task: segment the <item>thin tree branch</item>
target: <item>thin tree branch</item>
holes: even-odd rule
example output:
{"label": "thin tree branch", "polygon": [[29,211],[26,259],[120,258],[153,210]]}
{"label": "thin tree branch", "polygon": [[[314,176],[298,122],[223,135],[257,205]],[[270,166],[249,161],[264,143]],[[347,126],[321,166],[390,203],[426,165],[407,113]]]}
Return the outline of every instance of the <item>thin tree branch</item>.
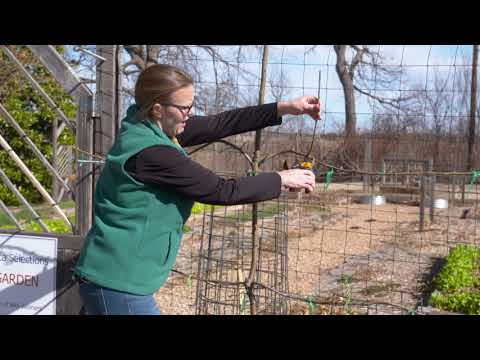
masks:
{"label": "thin tree branch", "polygon": [[203,145],[196,149],[188,153],[191,155],[205,148],[214,143],[222,143],[231,147],[238,151],[244,156],[251,166],[253,166],[253,162],[250,156],[240,147],[226,140],[221,139]]}
{"label": "thin tree branch", "polygon": [[405,101],[410,99],[412,97],[399,98],[392,100],[387,100],[386,98],[382,98],[365,91],[361,89],[358,86],[354,85],[353,86],[354,89],[362,94],[367,96],[381,103],[382,104],[390,106],[398,110],[404,110],[398,103],[402,101]]}
{"label": "thin tree branch", "polygon": [[289,153],[304,157],[306,156],[306,154],[296,151],[294,149],[288,150],[281,151],[272,155],[267,156],[258,162],[259,167],[265,162],[275,157]]}

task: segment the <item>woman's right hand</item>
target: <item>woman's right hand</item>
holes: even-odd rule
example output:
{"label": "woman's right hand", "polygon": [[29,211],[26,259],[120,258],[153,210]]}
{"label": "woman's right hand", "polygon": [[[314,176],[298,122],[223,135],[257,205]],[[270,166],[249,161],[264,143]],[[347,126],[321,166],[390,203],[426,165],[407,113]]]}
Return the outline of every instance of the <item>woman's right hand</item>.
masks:
{"label": "woman's right hand", "polygon": [[303,188],[309,191],[313,191],[315,187],[315,176],[313,172],[309,170],[297,169],[292,169],[288,170],[284,170],[278,172],[281,178],[283,188],[292,190],[293,189],[301,189]]}

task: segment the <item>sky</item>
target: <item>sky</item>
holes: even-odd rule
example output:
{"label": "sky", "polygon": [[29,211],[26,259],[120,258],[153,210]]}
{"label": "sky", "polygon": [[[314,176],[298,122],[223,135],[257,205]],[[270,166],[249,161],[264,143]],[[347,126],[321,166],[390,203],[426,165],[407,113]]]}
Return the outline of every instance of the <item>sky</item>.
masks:
{"label": "sky", "polygon": [[[336,56],[332,45],[317,45],[312,52],[312,45],[296,45],[280,46],[269,46],[269,65],[266,73],[284,72],[288,78],[289,88],[288,97],[293,98],[304,95],[320,95],[322,105],[324,122],[322,127],[322,131],[330,131],[344,122],[344,97],[342,88],[335,70]],[[472,45],[371,45],[370,49],[380,52],[384,57],[384,64],[391,66],[399,66],[405,71],[398,81],[383,89],[394,89],[399,90],[393,93],[389,90],[389,94],[404,95],[410,92],[414,84],[425,90],[433,90],[433,76],[435,72],[439,72],[451,81],[458,77],[463,66],[470,66]],[[259,85],[261,70],[261,51],[253,50],[247,53],[246,59],[242,63],[242,67],[257,75],[248,78],[238,80],[238,87],[245,88]],[[357,119],[359,128],[368,128],[371,124],[372,114],[380,110],[378,105],[372,108],[365,96],[357,93]],[[369,89],[378,95],[385,94],[379,84],[375,83],[376,89]],[[271,100],[269,90],[267,85],[267,101]],[[203,58],[207,64],[209,58],[204,53]],[[306,117],[313,128],[313,121]],[[230,60],[235,60],[233,55]]]}
{"label": "sky", "polygon": [[[343,123],[344,115],[344,97],[342,88],[335,70],[336,57],[332,45],[317,45],[312,51],[313,45],[277,45],[269,47],[269,64],[267,70],[267,74],[284,72],[289,84],[286,100],[305,95],[320,95],[322,106],[322,131],[327,132]],[[370,45],[371,50],[380,52],[384,57],[384,64],[391,66],[400,66],[404,71],[398,82],[389,85],[390,89],[395,88],[397,92],[391,94],[407,94],[414,84],[426,90],[432,90],[434,72],[439,72],[452,81],[458,76],[463,66],[470,66],[472,50],[472,45]],[[244,58],[241,63],[241,67],[251,72],[253,76],[239,77],[235,81],[239,91],[251,91],[257,94],[260,81],[262,55],[260,49],[251,48],[244,52]],[[356,94],[358,128],[369,127],[373,114],[380,109],[377,105],[372,108],[364,95]],[[204,82],[213,83],[214,77],[211,58],[204,52],[195,50],[196,56],[203,67],[202,75]],[[232,62],[236,63],[237,46],[223,46],[220,50],[223,56]],[[379,95],[384,93],[378,83],[375,89],[368,89]],[[269,87],[267,86],[266,102],[273,101]],[[313,120],[304,117],[313,128]],[[89,77],[86,73],[81,75]]]}

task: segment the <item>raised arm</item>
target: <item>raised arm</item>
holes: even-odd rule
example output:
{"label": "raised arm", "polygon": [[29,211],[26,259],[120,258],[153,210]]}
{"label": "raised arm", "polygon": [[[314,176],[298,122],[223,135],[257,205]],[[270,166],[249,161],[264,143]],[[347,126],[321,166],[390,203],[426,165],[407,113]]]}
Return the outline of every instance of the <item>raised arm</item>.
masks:
{"label": "raised arm", "polygon": [[242,108],[223,112],[216,115],[206,116],[193,116],[188,120],[184,131],[177,138],[180,144],[185,147],[192,146],[215,141],[230,136],[260,129],[270,126],[279,125],[282,123],[282,116],[289,114],[292,115],[298,115],[307,114],[316,120],[320,120],[320,104],[318,98],[311,96],[304,96],[291,101],[280,102]]}
{"label": "raised arm", "polygon": [[215,141],[226,137],[267,127],[282,124],[282,119],[277,114],[277,103],[272,103],[263,105],[246,107],[223,112],[215,115],[203,116],[193,116],[187,121],[185,129],[177,138],[180,144],[185,147],[192,146]]}

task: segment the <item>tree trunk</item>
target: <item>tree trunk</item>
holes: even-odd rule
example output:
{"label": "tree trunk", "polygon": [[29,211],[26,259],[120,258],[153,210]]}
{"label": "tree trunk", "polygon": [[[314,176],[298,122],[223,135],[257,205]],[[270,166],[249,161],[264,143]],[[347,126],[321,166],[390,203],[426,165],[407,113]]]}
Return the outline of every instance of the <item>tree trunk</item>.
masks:
{"label": "tree trunk", "polygon": [[[257,302],[253,289],[253,283],[257,274],[260,246],[260,239],[257,231],[258,229],[258,203],[254,203],[252,206],[252,254],[249,275],[246,284],[245,283],[247,293],[250,301],[250,311],[251,315],[257,315]],[[260,87],[259,92],[259,106],[265,103],[265,88],[267,76],[268,56],[269,50],[268,45],[264,45],[263,49],[262,70]],[[255,139],[255,149],[253,159],[253,170],[255,174],[258,172],[259,168],[258,164],[260,155],[262,129],[256,130]]]}
{"label": "tree trunk", "polygon": [[356,117],[355,102],[353,82],[353,76],[348,69],[346,59],[346,53],[347,45],[335,45],[334,48],[337,56],[336,67],[336,71],[338,75],[343,88],[344,95],[345,99],[345,133],[346,139],[350,139],[356,135]]}
{"label": "tree trunk", "polygon": [[148,45],[147,50],[148,50],[147,55],[147,67],[156,64],[159,57],[160,51],[160,46],[158,45]]}

